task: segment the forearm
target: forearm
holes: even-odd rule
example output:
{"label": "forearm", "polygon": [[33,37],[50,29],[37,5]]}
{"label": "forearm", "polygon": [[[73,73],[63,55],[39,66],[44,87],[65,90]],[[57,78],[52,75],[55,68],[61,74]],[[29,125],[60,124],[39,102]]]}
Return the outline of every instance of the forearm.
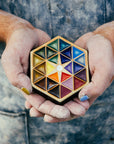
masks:
{"label": "forearm", "polygon": [[114,21],[107,23],[97,28],[94,32],[94,34],[99,34],[103,36],[108,39],[111,43],[113,50],[114,52]]}
{"label": "forearm", "polygon": [[31,28],[32,29],[34,28],[30,23],[23,19],[8,13],[1,10],[0,11],[0,41],[8,42],[7,41],[8,39],[15,30],[21,28],[25,27],[26,29],[26,26]]}

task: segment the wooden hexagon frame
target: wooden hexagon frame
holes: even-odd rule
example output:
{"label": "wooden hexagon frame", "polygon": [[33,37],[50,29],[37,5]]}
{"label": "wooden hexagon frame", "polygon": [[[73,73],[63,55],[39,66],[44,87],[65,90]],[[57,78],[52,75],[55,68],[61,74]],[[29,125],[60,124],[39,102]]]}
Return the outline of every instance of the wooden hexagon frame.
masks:
{"label": "wooden hexagon frame", "polygon": [[61,37],[62,36],[57,36],[48,42],[37,48],[31,51],[30,60],[30,65],[31,81],[33,88],[39,92],[44,96],[44,94],[47,98],[51,98],[51,100],[53,100],[58,103],[62,103],[78,93],[82,88],[83,87],[89,83],[89,78],[88,59],[88,55],[86,50],[81,48],[78,46]]}

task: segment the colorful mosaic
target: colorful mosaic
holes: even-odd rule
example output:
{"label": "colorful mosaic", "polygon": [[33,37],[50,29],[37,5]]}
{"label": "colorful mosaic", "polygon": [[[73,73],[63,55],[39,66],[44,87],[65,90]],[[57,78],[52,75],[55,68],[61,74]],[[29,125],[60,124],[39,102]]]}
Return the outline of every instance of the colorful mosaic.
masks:
{"label": "colorful mosaic", "polygon": [[39,91],[50,97],[58,102],[62,102],[76,93],[84,86],[89,82],[88,65],[87,51],[79,47],[59,36],[58,36],[41,46],[35,49],[31,52],[31,82],[33,87]]}

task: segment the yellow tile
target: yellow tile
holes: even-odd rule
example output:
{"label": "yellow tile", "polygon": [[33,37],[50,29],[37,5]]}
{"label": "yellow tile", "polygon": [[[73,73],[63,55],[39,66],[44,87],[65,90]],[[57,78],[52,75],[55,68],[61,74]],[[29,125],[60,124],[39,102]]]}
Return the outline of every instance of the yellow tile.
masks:
{"label": "yellow tile", "polygon": [[47,63],[47,70],[46,71],[47,75],[50,74],[54,69],[55,71],[55,67],[48,62]]}

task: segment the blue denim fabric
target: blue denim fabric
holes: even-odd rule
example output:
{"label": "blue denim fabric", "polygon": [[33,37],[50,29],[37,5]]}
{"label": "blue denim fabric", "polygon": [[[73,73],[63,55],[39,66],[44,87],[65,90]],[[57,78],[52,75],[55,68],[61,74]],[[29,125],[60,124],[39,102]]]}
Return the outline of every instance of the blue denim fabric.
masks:
{"label": "blue denim fabric", "polygon": [[[10,85],[7,79],[0,63],[0,144],[112,144],[114,139],[113,133],[114,129],[113,120],[113,103],[114,89],[114,81],[112,84],[104,93],[101,97],[98,98],[83,118],[79,118],[68,122],[52,124],[44,123],[42,118],[33,118],[29,117],[28,111],[25,110],[24,105],[24,99],[17,89]],[[93,0],[64,0],[18,0],[20,1],[14,0],[0,0],[0,9],[2,9],[25,19],[32,23],[36,27],[41,29],[48,33],[52,37],[56,37],[54,36],[60,35],[64,37],[73,42],[79,37],[85,33],[95,30],[99,26],[107,22],[114,20],[114,0],[103,0],[99,1]],[[0,51],[1,55],[5,46],[2,43],[0,46]]]}

